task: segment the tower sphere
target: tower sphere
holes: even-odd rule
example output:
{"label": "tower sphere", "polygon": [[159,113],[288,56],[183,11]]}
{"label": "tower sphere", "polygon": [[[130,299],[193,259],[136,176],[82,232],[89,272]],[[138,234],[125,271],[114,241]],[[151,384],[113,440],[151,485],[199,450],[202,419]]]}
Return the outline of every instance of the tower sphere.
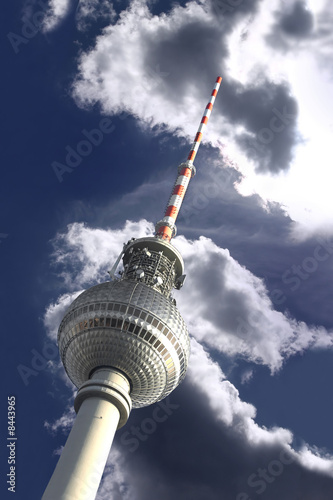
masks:
{"label": "tower sphere", "polygon": [[94,286],[80,294],[73,302],[67,311],[59,327],[58,341],[61,358],[68,376],[77,387],[82,386],[91,376],[96,369],[103,367],[115,368],[126,376],[130,384],[130,397],[134,408],[146,406],[163,399],[175,389],[185,376],[188,364],[190,346],[187,328],[170,294],[171,288],[181,281],[183,266],[181,257],[177,250],[168,243],[152,238],[142,238],[128,242],[123,255],[124,271],[121,278]]}

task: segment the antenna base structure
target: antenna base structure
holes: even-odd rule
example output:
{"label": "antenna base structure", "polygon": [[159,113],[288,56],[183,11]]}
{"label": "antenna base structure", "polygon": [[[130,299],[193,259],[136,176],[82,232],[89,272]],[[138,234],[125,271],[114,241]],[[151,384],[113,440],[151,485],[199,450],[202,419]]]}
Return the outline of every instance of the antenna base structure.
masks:
{"label": "antenna base structure", "polygon": [[[163,219],[156,223],[155,228],[155,236],[163,240],[169,241],[177,235],[177,228],[175,222],[175,215],[178,213],[176,209],[177,207],[179,212],[179,209],[182,201],[183,201],[188,183],[190,178],[194,177],[196,173],[196,169],[192,162],[188,160],[178,165],[178,176],[174,185]],[[189,170],[191,172],[190,177],[187,175]]]}

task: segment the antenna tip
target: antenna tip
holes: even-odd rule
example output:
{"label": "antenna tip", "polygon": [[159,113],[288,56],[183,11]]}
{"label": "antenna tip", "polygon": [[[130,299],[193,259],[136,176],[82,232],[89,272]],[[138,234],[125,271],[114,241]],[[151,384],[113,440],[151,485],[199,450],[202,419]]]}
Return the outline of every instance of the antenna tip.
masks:
{"label": "antenna tip", "polygon": [[218,76],[216,82],[217,83],[221,83],[222,79],[222,77],[220,76]]}

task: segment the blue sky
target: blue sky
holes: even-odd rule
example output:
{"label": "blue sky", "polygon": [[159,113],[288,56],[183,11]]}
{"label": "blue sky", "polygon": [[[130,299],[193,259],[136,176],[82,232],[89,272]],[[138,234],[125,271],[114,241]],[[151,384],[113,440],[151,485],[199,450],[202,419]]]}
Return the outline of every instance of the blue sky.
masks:
{"label": "blue sky", "polygon": [[[188,281],[174,297],[192,335],[192,356],[187,377],[169,398],[165,422],[155,423],[150,435],[146,423],[152,421],[153,407],[133,411],[127,425],[117,434],[97,499],[182,499],[270,500],[330,500],[333,495],[333,442],[331,430],[333,402],[329,387],[332,378],[333,342],[332,294],[333,246],[330,145],[333,131],[332,106],[332,7],[328,1],[253,1],[128,2],[52,0],[48,3],[31,0],[8,3],[0,20],[3,46],[1,145],[2,170],[0,240],[3,383],[0,414],[7,416],[7,396],[16,397],[16,499],[40,498],[53,471],[74,417],[72,408],[74,389],[62,369],[55,343],[56,331],[67,305],[78,292],[105,279],[125,240],[152,233],[155,222],[161,218],[180,162],[185,159],[218,74],[224,78],[196,162],[197,174],[191,183],[177,223],[178,235],[174,242],[184,257]],[[7,451],[2,445],[1,470],[8,472]],[[1,490],[10,498],[3,472]],[[7,437],[4,416],[2,436]]]}

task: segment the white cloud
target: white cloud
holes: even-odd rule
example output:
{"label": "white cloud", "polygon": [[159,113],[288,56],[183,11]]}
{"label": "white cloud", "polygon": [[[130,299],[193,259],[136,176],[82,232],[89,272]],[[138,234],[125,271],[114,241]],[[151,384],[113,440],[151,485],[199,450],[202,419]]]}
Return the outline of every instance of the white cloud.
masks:
{"label": "white cloud", "polygon": [[67,308],[68,308],[73,301],[83,290],[81,290],[73,293],[69,293],[62,295],[57,299],[55,303],[51,303],[47,308],[44,315],[43,320],[46,330],[48,337],[55,341],[56,341],[57,337],[58,328]]}
{"label": "white cloud", "polygon": [[50,10],[46,14],[43,25],[43,32],[49,32],[56,28],[63,19],[65,18],[69,11],[71,4],[71,0],[49,0],[49,6]]}
{"label": "white cloud", "polygon": [[298,453],[299,460],[302,465],[307,468],[314,471],[321,472],[325,473],[333,477],[333,457],[316,447],[312,446],[304,445]]}
{"label": "white cloud", "polygon": [[254,370],[252,369],[247,369],[242,373],[241,378],[241,383],[244,384],[248,383],[253,377],[254,373]]}
{"label": "white cloud", "polygon": [[[72,293],[67,293],[60,296],[58,298],[55,302],[48,305],[43,316],[43,321],[47,337],[52,340],[52,343],[57,344],[57,334],[60,323],[67,309],[73,301],[83,290],[80,290]],[[72,392],[74,394],[76,388],[70,380],[67,375],[62,364],[61,360],[57,361],[48,361],[48,369],[55,377],[59,377]],[[61,426],[61,419],[58,424]],[[57,424],[54,430],[56,430]]]}
{"label": "white cloud", "polygon": [[241,400],[238,391],[233,384],[226,380],[219,366],[210,359],[209,355],[197,341],[193,340],[191,344],[191,355],[188,376],[190,379],[202,392],[208,396],[211,410],[217,419],[222,421],[226,426],[232,428],[235,433],[242,436],[246,442],[254,446],[269,445],[273,446],[279,444],[289,449],[292,441],[292,433],[288,430],[276,427],[269,429],[260,426],[255,423],[256,411],[254,406]]}
{"label": "white cloud", "polygon": [[63,265],[63,271],[59,274],[64,280],[65,284],[69,289],[74,290],[98,281],[105,281],[108,277],[107,271],[109,271],[122,249],[124,243],[133,237],[146,236],[151,235],[153,230],[153,225],[142,219],[138,224],[127,220],[124,229],[107,231],[100,229],[93,229],[86,226],[82,223],[75,223],[68,226],[68,232],[65,234],[58,234],[53,242],[55,250],[53,255],[55,264],[59,265]]}
{"label": "white cloud", "polygon": [[219,365],[212,360],[204,349],[196,340],[192,339],[191,346],[191,354],[188,372],[188,376],[193,384],[197,386],[202,392],[208,396],[211,408],[217,419],[222,421],[228,427],[237,425],[237,421],[243,421],[252,420],[256,414],[255,408],[250,404],[243,402],[239,399],[239,394],[234,385],[227,381]]}
{"label": "white cloud", "polygon": [[[208,14],[203,7],[194,2],[189,2],[186,7],[175,6],[169,15],[153,16],[145,3],[135,0],[128,10],[122,12],[119,20],[115,25],[105,28],[103,34],[97,38],[94,49],[82,55],[79,67],[79,76],[74,87],[74,95],[78,103],[83,106],[99,103],[105,113],[112,114],[126,110],[139,118],[142,124],[164,126],[174,132],[178,130],[179,135],[188,135],[192,138],[200,121],[205,103],[197,100],[196,86],[191,84],[186,94],[179,94],[176,109],[174,103],[170,101],[166,94],[168,87],[164,85],[164,80],[177,76],[166,71],[162,60],[155,65],[149,66],[145,60],[149,46],[164,37],[172,37],[189,22],[203,22],[207,27],[216,25],[216,20],[212,14]],[[207,88],[207,101],[215,81],[212,81],[211,88]],[[210,140],[214,137],[213,128],[209,133]],[[219,134],[215,133],[215,139]]]}
{"label": "white cloud", "polygon": [[102,18],[106,21],[112,22],[116,18],[116,13],[114,9],[113,4],[110,0],[80,0],[77,6],[75,17],[76,22],[77,26],[80,31],[84,31],[93,24],[95,24],[98,20]]}
{"label": "white cloud", "polygon": [[233,384],[226,380],[219,366],[211,360],[210,356],[196,340],[192,340],[190,364],[187,375],[192,383],[196,385],[208,398],[211,410],[217,419],[222,421],[226,426],[231,428],[235,433],[242,436],[246,443],[254,447],[265,445],[272,446],[279,445],[283,447],[303,465],[310,470],[315,470],[327,473],[333,477],[333,457],[327,454],[323,456],[323,452],[316,448],[310,448],[305,444],[299,454],[292,450],[291,445],[293,435],[289,430],[279,427],[268,429],[255,423],[256,411],[254,406],[241,400],[238,391]]}
{"label": "white cloud", "polygon": [[63,432],[68,432],[72,428],[76,415],[73,404],[73,400],[71,400],[66,410],[63,415],[52,423],[45,421],[43,426],[53,434],[60,430]]}
{"label": "white cloud", "polygon": [[127,472],[126,461],[124,454],[116,446],[112,446],[103,477],[98,493],[98,500],[108,500],[112,497],[112,500],[134,500],[136,497],[136,491],[137,489],[135,485],[131,480],[132,475]]}

